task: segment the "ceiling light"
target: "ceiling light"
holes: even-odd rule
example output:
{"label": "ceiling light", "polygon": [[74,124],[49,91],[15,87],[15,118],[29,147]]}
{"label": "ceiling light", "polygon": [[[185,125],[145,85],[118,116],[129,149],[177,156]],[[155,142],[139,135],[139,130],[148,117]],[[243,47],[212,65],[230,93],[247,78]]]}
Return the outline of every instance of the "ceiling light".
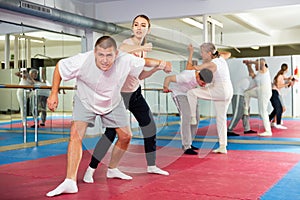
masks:
{"label": "ceiling light", "polygon": [[200,29],[203,29],[203,24],[191,18],[182,18],[181,20],[186,23],[196,27]]}
{"label": "ceiling light", "polygon": [[257,50],[261,47],[257,45],[253,45],[252,44],[251,49],[256,50]]}

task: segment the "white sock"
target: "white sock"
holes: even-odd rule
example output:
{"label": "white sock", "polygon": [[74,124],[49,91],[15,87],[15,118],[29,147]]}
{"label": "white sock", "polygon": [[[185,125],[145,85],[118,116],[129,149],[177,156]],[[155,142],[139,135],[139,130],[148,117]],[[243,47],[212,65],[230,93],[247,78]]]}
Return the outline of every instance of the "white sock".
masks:
{"label": "white sock", "polygon": [[107,173],[107,178],[118,178],[126,180],[131,180],[132,178],[132,177],[127,175],[122,172],[117,168],[112,168],[114,169],[108,168]]}
{"label": "white sock", "polygon": [[83,181],[87,183],[94,183],[93,176],[94,173],[96,169],[94,169],[89,166],[86,171],[84,176]]}
{"label": "white sock", "polygon": [[64,182],[63,182],[53,190],[47,193],[46,196],[51,197],[62,194],[63,193],[77,193],[78,191],[78,189],[76,181],[75,181],[71,179],[65,179]]}
{"label": "white sock", "polygon": [[147,167],[147,171],[148,173],[152,173],[157,174],[164,175],[168,176],[170,174],[168,172],[161,169],[154,165],[155,166],[149,166]]}

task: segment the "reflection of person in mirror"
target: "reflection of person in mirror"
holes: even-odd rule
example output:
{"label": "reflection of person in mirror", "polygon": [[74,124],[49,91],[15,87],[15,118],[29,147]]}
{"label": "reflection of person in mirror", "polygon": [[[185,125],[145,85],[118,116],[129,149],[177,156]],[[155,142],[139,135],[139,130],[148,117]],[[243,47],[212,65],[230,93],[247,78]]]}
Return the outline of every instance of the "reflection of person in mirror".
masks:
{"label": "reflection of person in mirror", "polygon": [[[20,113],[22,121],[22,123],[25,123],[25,120],[26,116],[24,116],[24,103],[27,103],[25,102],[24,101],[24,93],[25,91],[26,99],[30,98],[29,97],[29,91],[31,91],[26,89],[20,88],[18,89],[17,90],[17,99],[19,103]],[[16,76],[20,77],[20,80],[19,85],[33,85],[34,83],[34,81],[29,74],[26,68],[21,68],[20,71],[15,73]]]}
{"label": "reflection of person in mirror", "polygon": [[[169,173],[161,169],[156,166],[156,125],[151,110],[143,96],[142,93],[140,81],[137,77],[129,75],[126,80],[122,88],[121,93],[123,99],[126,107],[134,116],[138,122],[143,134],[145,154],[148,168],[146,172],[158,174],[167,175]],[[132,26],[133,36],[124,40],[120,46],[120,50],[130,53],[141,58],[146,58],[146,53],[152,49],[152,43],[146,43],[146,36],[150,31],[150,19],[144,15],[137,15],[133,21]],[[100,139],[95,148],[89,165],[83,178],[84,182],[93,183],[93,175],[96,169],[116,137],[116,130],[113,128],[106,128],[104,135]],[[165,67],[167,63],[162,62],[160,67],[152,69],[148,71],[144,70],[145,76],[141,79],[147,78],[157,71]]]}
{"label": "reflection of person in mirror", "polygon": [[[247,92],[252,90],[251,89],[255,87],[255,83],[252,77],[247,76],[238,81],[234,86],[234,94],[231,102],[232,106],[232,117],[230,122],[228,126],[227,135],[228,136],[238,136],[240,135],[232,131],[237,125],[241,118],[243,124],[244,130],[244,134],[250,134],[257,133],[257,131],[251,130],[250,127],[249,115],[244,115],[244,110],[245,104],[244,97],[245,93],[249,93]],[[253,98],[257,98],[256,93],[252,96],[248,95]]]}
{"label": "reflection of person in mirror", "polygon": [[[130,54],[123,52],[117,50],[116,40],[108,36],[102,36],[95,42],[94,50],[63,59],[58,62],[54,71],[51,92],[47,100],[48,108],[54,112],[58,105],[58,93],[61,80],[68,81],[66,80],[76,79],[76,84],[77,88],[73,100],[73,106],[72,121],[70,133],[70,139],[68,147],[66,175],[65,180],[53,190],[45,194],[50,197],[64,193],[78,193],[77,180],[77,175],[78,169],[82,156],[82,140],[85,134],[87,127],[94,125],[96,116],[100,117],[103,127],[115,128],[118,136],[118,139],[112,151],[111,158],[107,172],[107,178],[119,178],[129,180],[133,178],[118,170],[118,164],[129,145],[132,135],[129,124],[129,120],[121,94],[121,89],[128,75],[139,77],[144,67],[159,67],[161,60],[146,58],[139,58]],[[170,63],[166,63],[170,69]]]}
{"label": "reflection of person in mirror", "polygon": [[[49,89],[36,89],[37,91],[37,105],[35,105],[34,95],[34,91],[31,92],[31,96],[30,100],[31,104],[31,109],[32,115],[34,118],[38,118],[40,112],[41,114],[41,122],[37,127],[41,126],[45,126],[47,114],[47,99],[49,95],[50,92]],[[50,83],[46,80],[39,81],[38,76],[38,70],[36,69],[31,69],[29,72],[30,76],[33,78],[35,87],[36,86],[50,86]],[[35,106],[37,106],[37,113],[35,113]],[[31,128],[34,128],[35,126],[36,125],[32,125]]]}
{"label": "reflection of person in mirror", "polygon": [[[245,95],[245,101],[244,114],[249,115],[248,111],[250,102],[250,97],[253,96],[251,93],[255,92],[258,100],[258,107],[259,113],[262,119],[265,131],[262,133],[258,133],[259,136],[272,136],[272,133],[268,114],[267,107],[268,109],[268,104],[272,95],[272,89],[270,73],[268,67],[264,58],[261,58],[254,61],[250,60],[244,60],[243,62],[247,67],[249,75],[250,76],[254,79],[256,87],[246,92],[245,91],[244,97]],[[255,70],[258,72],[255,74],[253,68],[252,70],[252,65],[255,65]]]}

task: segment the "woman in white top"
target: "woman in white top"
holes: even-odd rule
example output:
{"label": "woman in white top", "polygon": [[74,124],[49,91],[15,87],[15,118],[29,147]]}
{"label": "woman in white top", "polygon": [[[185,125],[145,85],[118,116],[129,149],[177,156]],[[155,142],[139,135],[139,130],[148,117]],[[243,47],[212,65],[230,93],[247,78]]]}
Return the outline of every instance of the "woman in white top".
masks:
{"label": "woman in white top", "polygon": [[[19,103],[21,119],[22,119],[22,123],[25,123],[25,120],[26,116],[24,116],[24,103],[28,104],[26,103],[28,102],[24,102],[24,92],[26,92],[26,99],[30,98],[29,97],[29,90],[25,90],[21,88],[17,89],[17,99]],[[20,72],[16,72],[15,75],[21,78],[20,79],[19,85],[25,85],[23,86],[32,85],[34,84],[34,81],[28,73],[26,68],[21,68]]]}
{"label": "woman in white top", "polygon": [[218,153],[222,153],[226,154],[227,152],[226,145],[227,147],[227,110],[232,98],[233,94],[233,89],[232,84],[230,79],[230,75],[227,63],[225,59],[229,58],[231,54],[229,52],[225,52],[219,53],[216,48],[214,44],[210,43],[203,43],[200,47],[201,54],[203,62],[201,65],[195,66],[192,65],[192,60],[193,48],[190,48],[189,65],[188,69],[192,69],[201,70],[205,68],[210,69],[213,73],[213,79],[212,84],[207,87],[203,88],[197,88],[189,90],[187,93],[188,100],[190,105],[191,115],[191,124],[196,124],[197,122],[196,110],[198,99],[211,100],[214,102],[215,109],[216,115],[216,121],[217,129],[219,140],[219,147],[212,152]]}
{"label": "woman in white top", "polygon": [[[253,89],[246,92],[245,93],[245,114],[247,114],[250,100],[249,101],[250,95],[248,94],[255,92],[257,96],[259,113],[263,121],[264,129],[265,127],[265,132],[257,134],[260,136],[272,136],[271,128],[269,120],[269,117],[267,109],[268,108],[268,104],[272,95],[272,87],[270,74],[265,59],[261,58],[254,61],[248,60],[244,60],[243,63],[246,64],[250,76],[254,79],[256,84],[256,88]],[[259,73],[255,74],[252,68],[252,64],[256,65],[255,66],[255,70]]]}

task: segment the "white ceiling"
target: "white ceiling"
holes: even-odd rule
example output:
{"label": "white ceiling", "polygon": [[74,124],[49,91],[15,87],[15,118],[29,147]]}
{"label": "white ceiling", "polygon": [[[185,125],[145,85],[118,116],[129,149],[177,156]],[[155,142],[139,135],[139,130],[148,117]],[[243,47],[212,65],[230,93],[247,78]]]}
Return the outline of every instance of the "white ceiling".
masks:
{"label": "white ceiling", "polygon": [[[266,41],[270,44],[276,45],[277,44],[300,43],[300,21],[296,19],[300,19],[300,4],[298,5],[270,8],[258,9],[249,11],[233,13],[219,14],[210,15],[210,16],[223,24],[223,28],[216,28],[217,36],[221,37],[219,32],[222,32],[223,41],[228,43],[223,45],[242,47],[244,47],[255,45],[250,43],[254,40],[251,37],[256,35],[255,40],[256,44],[265,46]],[[179,17],[175,19],[168,19],[152,20],[152,25],[155,27],[161,27],[181,32],[185,35],[189,35],[194,40],[202,42],[202,30],[187,24],[181,21]],[[249,36],[248,40],[239,40],[238,35],[242,36],[243,35]],[[203,18],[200,16],[193,16],[193,18],[201,22]],[[230,37],[230,35],[234,35],[234,40],[226,40],[226,36]],[[266,40],[260,40],[260,38],[269,38]],[[129,27],[130,23],[124,25]],[[288,31],[289,35],[285,36]],[[216,38],[216,42],[219,42]]]}

